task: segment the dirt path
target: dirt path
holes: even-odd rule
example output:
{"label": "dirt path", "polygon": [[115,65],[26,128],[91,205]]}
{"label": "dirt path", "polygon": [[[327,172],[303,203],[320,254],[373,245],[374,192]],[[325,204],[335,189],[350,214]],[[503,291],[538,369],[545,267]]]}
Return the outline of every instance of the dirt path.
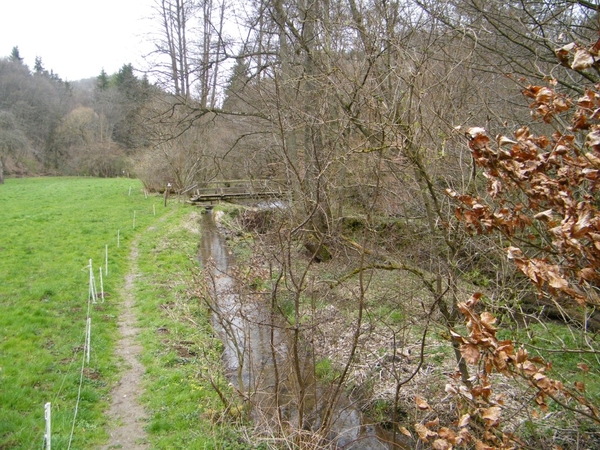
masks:
{"label": "dirt path", "polygon": [[134,282],[137,275],[137,263],[138,253],[137,240],[132,245],[130,256],[130,271],[126,276],[123,292],[123,307],[119,319],[119,329],[121,337],[116,346],[116,355],[120,358],[123,374],[122,378],[112,392],[112,403],[108,412],[110,420],[110,440],[103,450],[116,449],[139,450],[148,449],[147,434],[144,429],[146,414],[138,399],[143,391],[141,383],[145,370],[139,359],[143,347],[135,341],[138,334],[137,321],[133,308],[135,303],[134,294]]}

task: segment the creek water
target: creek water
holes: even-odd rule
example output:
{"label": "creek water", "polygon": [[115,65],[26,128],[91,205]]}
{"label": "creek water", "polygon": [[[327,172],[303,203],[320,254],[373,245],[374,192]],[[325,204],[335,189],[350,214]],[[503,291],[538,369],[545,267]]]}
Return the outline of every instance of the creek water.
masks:
{"label": "creek water", "polygon": [[268,430],[285,429],[303,430],[308,433],[318,431],[322,434],[321,448],[334,448],[348,450],[380,450],[392,448],[381,441],[381,431],[376,426],[364,424],[360,411],[353,406],[349,399],[339,394],[332,395],[333,389],[316,383],[311,375],[314,371],[308,358],[295,362],[291,355],[292,342],[279,313],[273,313],[266,298],[244,292],[235,280],[236,267],[228,251],[223,237],[216,227],[212,211],[208,210],[202,220],[202,236],[199,258],[203,266],[210,276],[212,287],[212,297],[213,325],[223,343],[223,358],[227,375],[230,381],[250,403],[252,419],[259,430],[264,433]]}

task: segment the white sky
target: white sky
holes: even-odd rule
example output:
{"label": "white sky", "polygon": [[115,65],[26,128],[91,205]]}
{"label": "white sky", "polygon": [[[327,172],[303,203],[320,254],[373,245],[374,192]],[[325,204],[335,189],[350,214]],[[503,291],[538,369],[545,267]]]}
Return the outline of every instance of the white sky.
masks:
{"label": "white sky", "polygon": [[41,56],[45,70],[52,70],[66,81],[71,81],[98,76],[103,68],[109,75],[118,71],[123,64],[130,63],[137,69],[143,69],[143,60],[141,56],[151,50],[148,33],[153,27],[149,19],[152,14],[152,0],[0,0],[0,57],[9,56],[14,46],[18,46],[20,54],[26,64],[33,70],[35,56]]}

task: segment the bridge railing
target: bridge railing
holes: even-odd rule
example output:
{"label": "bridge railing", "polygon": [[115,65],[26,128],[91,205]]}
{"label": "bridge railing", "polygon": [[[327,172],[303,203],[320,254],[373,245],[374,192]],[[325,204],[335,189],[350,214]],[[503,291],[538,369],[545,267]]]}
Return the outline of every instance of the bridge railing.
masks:
{"label": "bridge railing", "polygon": [[274,179],[250,179],[246,180],[224,180],[212,181],[205,184],[194,189],[191,201],[200,201],[203,199],[224,198],[235,198],[259,196],[263,197],[271,195],[274,196],[283,196],[288,190],[285,181]]}

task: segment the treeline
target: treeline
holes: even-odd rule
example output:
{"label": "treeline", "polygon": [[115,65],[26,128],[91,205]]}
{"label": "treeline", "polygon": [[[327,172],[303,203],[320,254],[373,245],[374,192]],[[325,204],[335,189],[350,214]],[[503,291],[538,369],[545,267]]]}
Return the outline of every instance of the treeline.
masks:
{"label": "treeline", "polygon": [[16,46],[8,57],[0,58],[0,181],[3,167],[6,174],[17,175],[54,174],[70,175],[117,176],[127,169],[126,159],[138,149],[147,144],[139,112],[150,93],[151,87],[145,78],[139,78],[130,64],[125,64],[117,73],[109,75],[103,72],[96,78],[71,82],[63,81],[58,74],[44,68],[41,57],[36,57],[33,70],[26,66]]}

